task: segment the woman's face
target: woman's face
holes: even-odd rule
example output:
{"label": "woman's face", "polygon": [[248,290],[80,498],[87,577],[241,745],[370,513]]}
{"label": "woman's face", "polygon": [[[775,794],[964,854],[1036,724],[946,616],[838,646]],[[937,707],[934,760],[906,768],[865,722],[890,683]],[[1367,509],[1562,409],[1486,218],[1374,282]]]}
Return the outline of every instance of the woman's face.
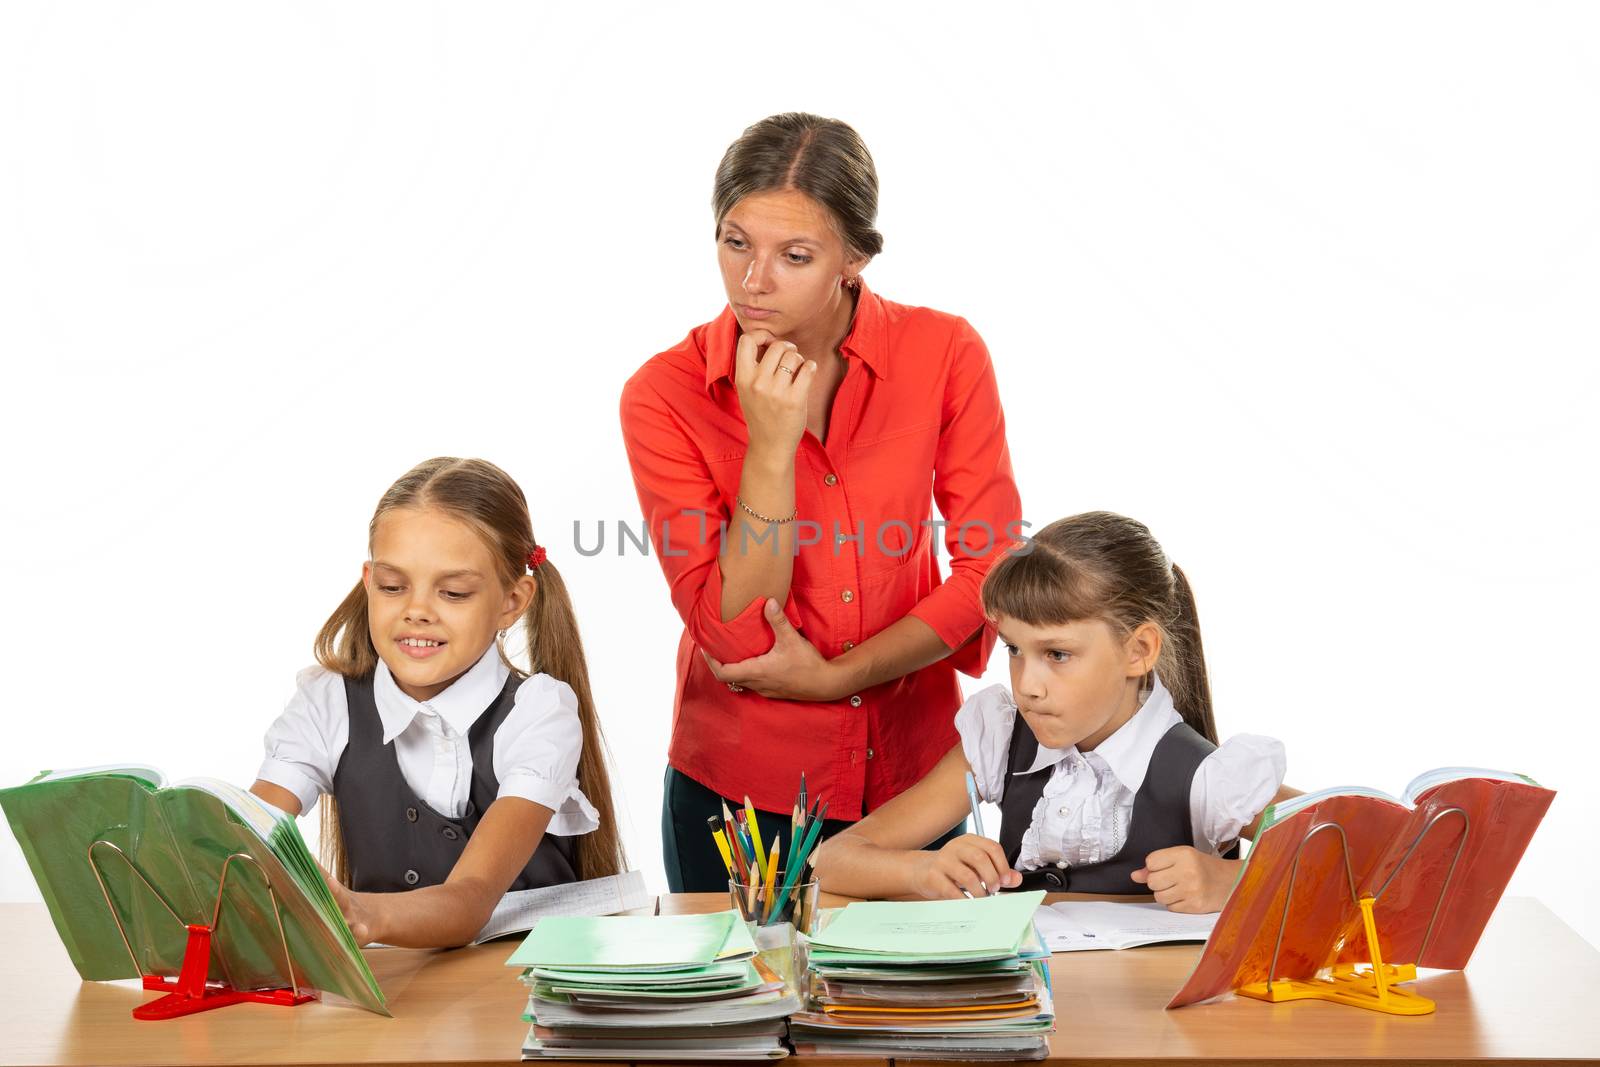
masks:
{"label": "woman's face", "polygon": [[859,273],[866,260],[851,260],[842,241],[835,231],[825,208],[796,189],[753,194],[738,202],[724,218],[718,232],[718,259],[727,298],[743,331],[764,329],[783,339],[805,331],[810,324],[829,320],[849,298],[840,282]]}

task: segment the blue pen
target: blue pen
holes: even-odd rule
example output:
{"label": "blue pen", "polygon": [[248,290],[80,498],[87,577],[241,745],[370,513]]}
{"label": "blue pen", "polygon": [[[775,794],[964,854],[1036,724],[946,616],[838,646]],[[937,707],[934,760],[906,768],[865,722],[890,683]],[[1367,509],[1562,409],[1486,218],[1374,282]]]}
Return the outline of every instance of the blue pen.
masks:
{"label": "blue pen", "polygon": [[[965,781],[975,833],[980,836],[984,834],[975,779],[970,769],[965,776]],[[986,894],[993,895],[994,891],[983,882],[979,881]],[[963,895],[970,898],[971,894],[963,888]]]}
{"label": "blue pen", "polygon": [[965,778],[965,783],[970,805],[971,813],[974,825],[974,832],[980,836],[984,835],[984,831],[980,811],[979,800],[974,777],[971,771],[967,771]]}

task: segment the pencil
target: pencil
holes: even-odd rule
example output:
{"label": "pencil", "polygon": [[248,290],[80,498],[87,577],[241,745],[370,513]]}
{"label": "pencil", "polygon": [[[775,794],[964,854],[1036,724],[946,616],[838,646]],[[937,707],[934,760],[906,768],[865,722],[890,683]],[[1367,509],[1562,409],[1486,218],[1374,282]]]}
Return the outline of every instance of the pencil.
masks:
{"label": "pencil", "polygon": [[774,886],[780,853],[781,834],[774,837],[770,854],[768,859],[765,886],[766,901],[763,922],[770,921],[773,913],[774,897]]}
{"label": "pencil", "polygon": [[707,818],[708,827],[712,833],[726,870],[731,878],[734,872],[730,846],[722,830],[718,824],[718,818],[714,815]]}
{"label": "pencil", "polygon": [[755,852],[756,866],[762,876],[765,877],[765,858],[757,820],[756,812],[748,795],[744,799],[744,809],[747,815],[747,822]]}

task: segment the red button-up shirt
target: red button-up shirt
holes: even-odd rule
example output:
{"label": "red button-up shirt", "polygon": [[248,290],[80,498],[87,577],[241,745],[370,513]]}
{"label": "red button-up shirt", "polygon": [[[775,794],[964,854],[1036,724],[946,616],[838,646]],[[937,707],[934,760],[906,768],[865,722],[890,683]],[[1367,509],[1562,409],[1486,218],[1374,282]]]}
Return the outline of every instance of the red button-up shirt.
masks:
{"label": "red button-up shirt", "polygon": [[[798,446],[795,493],[801,542],[784,611],[824,657],[836,657],[911,613],[958,652],[935,664],[832,702],[775,700],[730,690],[713,676],[699,649],[727,664],[765,653],[775,642],[759,597],[731,621],[721,621],[720,529],[730,529],[748,438],[732,376],[739,328],[731,308],[646,363],[622,390],[621,419],[630,464],[651,540],[685,628],[678,650],[670,765],[716,792],[776,812],[790,811],[804,770],[811,795],[827,798],[830,818],[856,819],[918,781],[957,740],[952,717],[962,701],[955,670],[981,676],[996,638],[980,610],[979,587],[988,567],[1022,532],[1020,499],[1015,486],[993,368],[983,340],[962,317],[882,300],[862,285],[849,335],[840,348],[848,366],[833,402],[825,445],[807,430]],[[933,546],[941,533],[951,562],[951,576],[942,582]],[[948,525],[934,526],[933,502]]]}

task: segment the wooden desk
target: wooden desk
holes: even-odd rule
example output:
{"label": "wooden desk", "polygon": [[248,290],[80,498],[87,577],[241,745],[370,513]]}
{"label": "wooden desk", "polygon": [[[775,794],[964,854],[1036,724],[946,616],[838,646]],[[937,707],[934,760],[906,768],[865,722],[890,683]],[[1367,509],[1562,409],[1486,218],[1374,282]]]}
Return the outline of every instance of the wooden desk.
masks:
{"label": "wooden desk", "polygon": [[[1503,900],[1468,971],[1429,973],[1416,987],[1439,1003],[1436,1014],[1409,1020],[1323,1003],[1273,1005],[1236,999],[1165,1012],[1164,1005],[1189,973],[1199,949],[1185,945],[1057,955],[1051,961],[1059,1016],[1050,1062],[1119,1065],[1240,1061],[1311,1062],[1324,1065],[1376,1060],[1435,1064],[1464,1061],[1575,1063],[1600,1057],[1600,955],[1532,898]],[[527,1028],[520,1018],[526,994],[504,962],[515,942],[444,952],[387,949],[370,951],[373,969],[388,997],[393,1019],[327,1003],[291,1008],[244,1004],[169,1022],[134,1022],[129,1010],[149,996],[130,983],[80,983],[42,905],[0,905],[0,1064],[473,1064],[515,1061]],[[709,894],[661,898],[664,913],[715,910],[726,898]],[[842,1067],[850,1061],[817,1060]]]}

